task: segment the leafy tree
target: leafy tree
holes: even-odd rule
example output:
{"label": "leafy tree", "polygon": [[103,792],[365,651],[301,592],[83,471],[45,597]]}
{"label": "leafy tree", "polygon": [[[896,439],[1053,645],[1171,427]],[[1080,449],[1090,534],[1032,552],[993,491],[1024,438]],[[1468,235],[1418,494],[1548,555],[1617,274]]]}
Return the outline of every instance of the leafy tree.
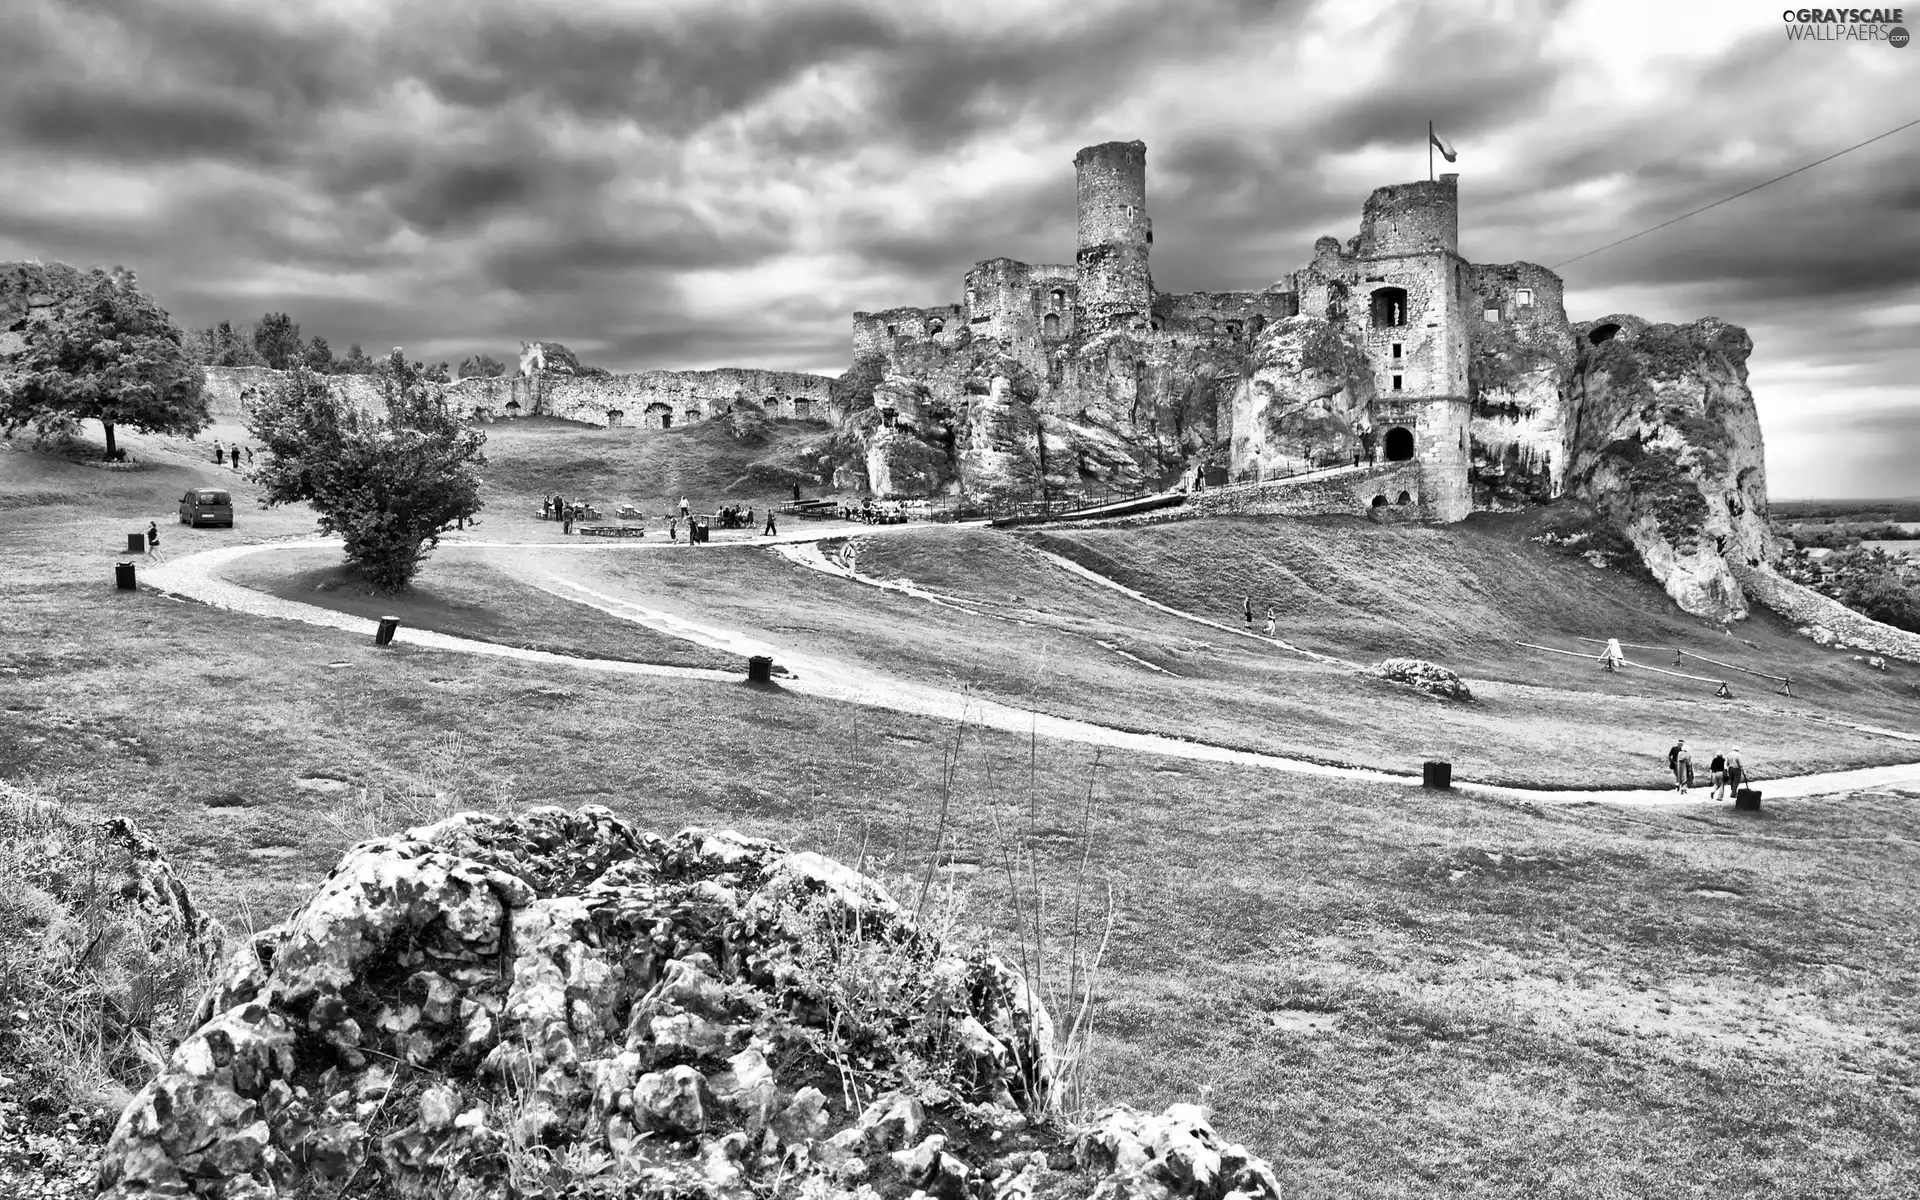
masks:
{"label": "leafy tree", "polygon": [[360,344],[356,342],[351,344],[347,355],[336,361],[335,374],[353,374],[362,375],[375,373],[377,364],[364,353]]}
{"label": "leafy tree", "polygon": [[459,372],[462,378],[478,377],[493,378],[505,375],[506,365],[484,353],[468,357],[461,362]]}
{"label": "leafy tree", "polygon": [[251,340],[240,335],[229,322],[223,321],[219,325],[201,330],[192,335],[191,348],[199,360],[205,365],[226,367],[265,366],[265,360],[254,347]]}
{"label": "leafy tree", "polygon": [[250,415],[247,426],[268,454],[259,476],[268,506],[306,501],[318,512],[321,532],[345,537],[347,558],[367,581],[388,592],[404,589],[442,533],[472,517],[482,507],[475,467],[485,465],[484,434],[464,424],[398,349],[388,359],[378,377],[387,412],[383,418],[349,403],[300,362]]}
{"label": "leafy tree", "polygon": [[308,344],[304,354],[304,361],[309,370],[322,375],[334,373],[335,360],[327,339],[319,335],[315,335]]}
{"label": "leafy tree", "polygon": [[134,273],[118,268],[111,273],[95,269],[80,290],[57,306],[54,316],[34,322],[11,384],[0,389],[0,422],[10,431],[32,423],[41,437],[76,432],[81,420],[98,419],[104,428],[106,457],[116,457],[115,428],[123,424],[147,432],[178,434],[198,432],[212,422],[202,390],[204,377],[182,331],[153,299],[140,291]]}
{"label": "leafy tree", "polygon": [[253,336],[254,347],[265,361],[266,365],[277,370],[286,370],[303,357],[306,348],[302,341],[299,328],[289,315],[284,313],[267,313],[254,327]]}

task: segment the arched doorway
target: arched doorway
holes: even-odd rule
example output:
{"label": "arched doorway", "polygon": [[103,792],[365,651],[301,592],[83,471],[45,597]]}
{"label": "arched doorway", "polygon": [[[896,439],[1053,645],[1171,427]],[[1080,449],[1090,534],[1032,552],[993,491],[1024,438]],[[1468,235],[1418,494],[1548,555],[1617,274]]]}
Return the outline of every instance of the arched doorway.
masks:
{"label": "arched doorway", "polygon": [[1385,507],[1389,504],[1387,498],[1384,494],[1377,495],[1372,499],[1370,507],[1375,509]]}
{"label": "arched doorway", "polygon": [[672,427],[673,421],[673,411],[671,405],[661,402],[655,402],[647,406],[644,415],[644,423],[649,428],[667,429]]}
{"label": "arched doorway", "polygon": [[1386,431],[1384,443],[1385,457],[1387,461],[1406,461],[1414,458],[1414,437],[1410,430],[1402,426],[1395,426]]}
{"label": "arched doorway", "polygon": [[1402,490],[1396,499],[1395,504],[1404,506],[1412,503],[1412,497],[1408,491]]}
{"label": "arched doorway", "polygon": [[509,418],[516,418],[520,416],[521,412],[521,406],[517,400],[509,400],[504,407],[506,413]]}
{"label": "arched doorway", "polygon": [[609,428],[614,428],[619,427],[625,416],[624,411],[619,409],[611,408],[606,411],[607,424]]}
{"label": "arched doorway", "polygon": [[1400,327],[1407,324],[1407,311],[1408,295],[1405,289],[1397,287],[1383,287],[1372,292],[1370,298],[1371,324],[1376,328]]}
{"label": "arched doorway", "polygon": [[1044,336],[1051,338],[1059,336],[1060,320],[1057,313],[1049,312],[1043,317],[1043,330]]}

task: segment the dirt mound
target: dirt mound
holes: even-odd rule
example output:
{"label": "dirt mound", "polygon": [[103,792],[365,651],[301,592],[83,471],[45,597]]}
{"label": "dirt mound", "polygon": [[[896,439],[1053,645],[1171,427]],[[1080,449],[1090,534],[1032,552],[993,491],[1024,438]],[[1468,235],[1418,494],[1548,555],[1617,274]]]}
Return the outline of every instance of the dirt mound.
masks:
{"label": "dirt mound", "polygon": [[1155,1117],[1115,1108],[1075,1134],[1056,1123],[1051,1023],[1019,974],[993,957],[940,945],[874,881],[822,857],[728,832],[687,830],[669,840],[634,831],[603,808],[538,808],[517,819],[469,814],[354,847],[302,911],[237,954],[200,1009],[201,1026],[121,1118],[102,1168],[103,1195],[195,1194],[231,1200],[298,1188],[371,1188],[408,1196],[744,1196],[753,1193],[1007,1199],[1073,1194],[1278,1197],[1271,1171],[1240,1148],[1219,1143],[1198,1109],[1179,1105]]}

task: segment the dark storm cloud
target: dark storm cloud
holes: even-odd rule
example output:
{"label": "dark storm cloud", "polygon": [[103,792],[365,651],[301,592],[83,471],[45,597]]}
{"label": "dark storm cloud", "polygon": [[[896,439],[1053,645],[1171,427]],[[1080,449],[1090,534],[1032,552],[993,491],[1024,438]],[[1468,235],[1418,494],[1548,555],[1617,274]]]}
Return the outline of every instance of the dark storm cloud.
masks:
{"label": "dark storm cloud", "polygon": [[897,36],[890,18],[847,4],[764,3],[672,12],[601,14],[588,11],[545,13],[502,4],[451,15],[448,36],[419,46],[411,65],[442,100],[483,110],[529,94],[583,117],[628,120],[671,134],[685,134],[750,104],[814,64],[889,46]]}

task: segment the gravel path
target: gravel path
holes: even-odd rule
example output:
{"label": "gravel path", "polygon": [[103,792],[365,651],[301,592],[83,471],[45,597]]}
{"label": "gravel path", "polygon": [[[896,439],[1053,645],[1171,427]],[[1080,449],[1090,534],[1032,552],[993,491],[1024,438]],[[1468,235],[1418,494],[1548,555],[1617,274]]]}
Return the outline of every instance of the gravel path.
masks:
{"label": "gravel path", "polygon": [[[699,624],[624,597],[607,594],[543,568],[507,563],[518,577],[555,595],[729,654],[772,654],[782,669],[779,686],[801,694],[942,720],[963,721],[1007,732],[1176,758],[1252,767],[1327,778],[1417,786],[1417,777],[1252,752],[1164,735],[1127,731],[1089,722],[1055,717],[937,687],[888,677],[872,670],[766,643],[730,630]],[[163,593],[231,610],[369,635],[368,620],[243,588],[219,577],[220,568],[242,557],[271,550],[339,545],[336,539],[309,539],[218,548],[144,569],[144,584]],[[404,628],[399,639],[411,645],[621,674],[675,677],[707,683],[739,681],[739,673],[567,656]],[[1860,790],[1920,788],[1920,763],[1761,780],[1763,793],[1774,800]],[[1455,780],[1456,790],[1526,802],[1560,804],[1591,802],[1633,806],[1713,805],[1705,787],[1683,796],[1669,790],[1547,791],[1500,787]],[[817,570],[935,600],[941,598],[908,585],[872,580],[832,562],[806,545],[847,534],[801,530],[768,538],[715,544],[699,551],[775,547],[783,556]],[[589,544],[532,544],[444,539],[443,548],[527,549],[546,552],[696,552],[671,543]],[[1232,627],[1178,612],[1062,559],[1061,565],[1161,610],[1231,632]],[[916,526],[879,526],[862,534],[901,536]]]}

